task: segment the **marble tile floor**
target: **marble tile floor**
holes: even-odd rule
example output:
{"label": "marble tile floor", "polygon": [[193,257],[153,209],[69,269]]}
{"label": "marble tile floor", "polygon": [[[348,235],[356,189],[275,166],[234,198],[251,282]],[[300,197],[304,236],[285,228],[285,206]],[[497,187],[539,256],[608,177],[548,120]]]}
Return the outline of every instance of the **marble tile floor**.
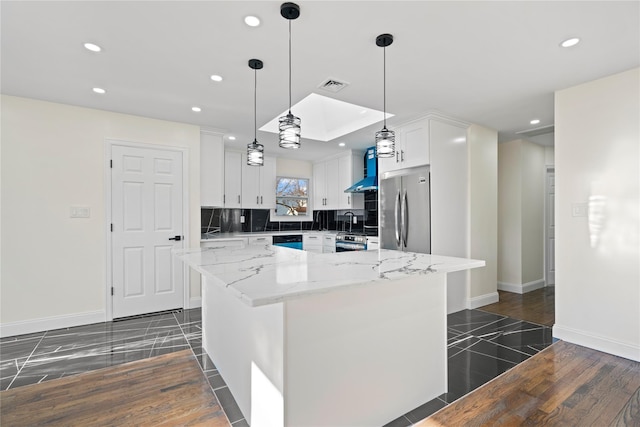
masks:
{"label": "marble tile floor", "polygon": [[[76,327],[0,339],[0,382],[1,390],[37,383],[184,349],[191,348],[225,413],[234,427],[248,426],[232,395],[215,366],[202,348],[201,317],[200,308],[118,321]],[[449,391],[389,423],[388,427],[407,427],[423,419],[542,350],[552,343],[551,328],[476,310],[465,310],[448,315],[448,367]]]}

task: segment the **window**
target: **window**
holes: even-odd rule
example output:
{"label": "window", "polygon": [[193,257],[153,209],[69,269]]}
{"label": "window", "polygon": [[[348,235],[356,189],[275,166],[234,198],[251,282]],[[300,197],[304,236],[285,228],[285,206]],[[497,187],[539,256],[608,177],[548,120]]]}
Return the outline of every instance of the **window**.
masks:
{"label": "window", "polygon": [[309,192],[309,179],[303,178],[299,178],[277,177],[276,190],[276,216],[294,216],[307,215]]}

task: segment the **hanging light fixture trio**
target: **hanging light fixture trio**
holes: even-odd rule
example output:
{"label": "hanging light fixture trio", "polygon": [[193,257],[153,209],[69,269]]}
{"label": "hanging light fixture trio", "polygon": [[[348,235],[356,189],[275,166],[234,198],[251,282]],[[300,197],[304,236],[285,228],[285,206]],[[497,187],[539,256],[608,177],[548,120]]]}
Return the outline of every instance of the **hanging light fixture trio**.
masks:
{"label": "hanging light fixture trio", "polygon": [[262,69],[263,67],[263,62],[258,59],[250,59],[248,62],[249,67],[254,70],[254,141],[247,145],[247,165],[252,166],[264,166],[264,146],[257,141],[257,70]]}
{"label": "hanging light fixture trio", "polygon": [[289,109],[288,114],[279,118],[279,146],[288,149],[296,149],[300,147],[301,123],[301,119],[293,115],[291,111],[291,21],[300,17],[300,9],[298,5],[294,3],[287,2],[282,4],[280,11],[282,16],[289,21]]}
{"label": "hanging light fixture trio", "polygon": [[393,43],[393,36],[390,34],[382,34],[376,37],[376,45],[383,48],[383,118],[384,116],[383,128],[375,134],[376,150],[376,156],[384,158],[389,157],[393,157],[395,154],[395,132],[387,129],[386,124],[386,47]]}

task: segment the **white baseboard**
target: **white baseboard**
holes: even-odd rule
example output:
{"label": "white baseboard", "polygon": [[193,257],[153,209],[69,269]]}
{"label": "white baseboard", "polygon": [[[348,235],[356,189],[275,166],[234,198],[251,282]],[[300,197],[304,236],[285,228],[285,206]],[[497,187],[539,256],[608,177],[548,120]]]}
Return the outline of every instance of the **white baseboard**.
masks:
{"label": "white baseboard", "polygon": [[499,302],[499,296],[498,291],[486,294],[471,298],[468,301],[468,308],[473,309],[477,308],[494,303]]}
{"label": "white baseboard", "polygon": [[522,284],[513,284],[502,282],[497,282],[497,286],[498,290],[521,294],[533,291],[534,290],[542,288],[546,285],[544,279],[540,279],[538,280]]}
{"label": "white baseboard", "polygon": [[66,315],[48,317],[23,321],[4,323],[0,325],[0,337],[5,337],[57,329],[104,322],[106,321],[106,313],[103,311],[88,312]]}
{"label": "white baseboard", "polygon": [[626,343],[614,340],[579,330],[555,324],[553,327],[553,337],[559,339],[575,344],[611,354],[628,359],[640,362],[640,345],[636,344]]}
{"label": "white baseboard", "polygon": [[189,309],[198,308],[202,307],[202,297],[191,297],[189,301]]}

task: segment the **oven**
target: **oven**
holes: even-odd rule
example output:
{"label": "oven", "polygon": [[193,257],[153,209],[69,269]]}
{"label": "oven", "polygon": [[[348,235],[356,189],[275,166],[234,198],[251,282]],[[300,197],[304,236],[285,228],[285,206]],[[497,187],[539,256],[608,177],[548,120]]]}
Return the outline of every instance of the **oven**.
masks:
{"label": "oven", "polygon": [[360,235],[340,233],[336,237],[336,252],[358,251],[367,249],[367,240],[366,236]]}

